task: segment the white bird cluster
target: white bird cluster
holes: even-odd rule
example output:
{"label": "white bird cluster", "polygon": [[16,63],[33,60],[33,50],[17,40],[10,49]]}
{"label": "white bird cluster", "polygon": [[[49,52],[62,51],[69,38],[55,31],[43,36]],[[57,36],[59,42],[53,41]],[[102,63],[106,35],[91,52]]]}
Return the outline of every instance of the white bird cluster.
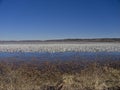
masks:
{"label": "white bird cluster", "polygon": [[105,52],[103,51],[108,52],[120,52],[120,43],[88,43],[74,44],[70,43],[72,44],[68,44],[64,43],[66,44],[0,44],[0,52],[64,52],[68,51],[83,52]]}

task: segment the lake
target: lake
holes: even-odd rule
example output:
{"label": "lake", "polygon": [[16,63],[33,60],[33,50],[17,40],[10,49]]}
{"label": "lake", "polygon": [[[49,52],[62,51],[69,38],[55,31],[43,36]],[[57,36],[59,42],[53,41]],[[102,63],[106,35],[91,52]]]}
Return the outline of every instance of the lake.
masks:
{"label": "lake", "polygon": [[9,44],[5,43],[4,44],[0,44],[0,60],[18,60],[28,61],[32,60],[45,61],[47,60],[48,61],[60,60],[60,61],[81,60],[102,60],[120,60],[120,43],[110,42],[92,42],[76,43],[70,42],[72,43],[67,43],[63,42],[65,43],[13,43]]}
{"label": "lake", "polygon": [[9,60],[11,59],[22,60],[26,61],[28,60],[32,60],[47,61],[45,60],[51,61],[58,60],[65,61],[69,60],[67,61],[74,60],[120,60],[120,52],[53,52],[55,53],[49,52],[0,52],[0,58],[1,60],[5,59]]}

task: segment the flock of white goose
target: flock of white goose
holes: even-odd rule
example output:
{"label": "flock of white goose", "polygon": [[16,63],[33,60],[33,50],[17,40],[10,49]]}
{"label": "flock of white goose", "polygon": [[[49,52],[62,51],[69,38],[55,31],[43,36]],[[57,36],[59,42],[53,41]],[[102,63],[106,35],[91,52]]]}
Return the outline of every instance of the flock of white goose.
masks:
{"label": "flock of white goose", "polygon": [[61,43],[63,44],[0,44],[0,52],[64,52],[69,51],[84,52],[105,52],[103,51],[108,52],[120,52],[120,43],[88,43],[74,44],[70,43],[72,44],[65,44]]}

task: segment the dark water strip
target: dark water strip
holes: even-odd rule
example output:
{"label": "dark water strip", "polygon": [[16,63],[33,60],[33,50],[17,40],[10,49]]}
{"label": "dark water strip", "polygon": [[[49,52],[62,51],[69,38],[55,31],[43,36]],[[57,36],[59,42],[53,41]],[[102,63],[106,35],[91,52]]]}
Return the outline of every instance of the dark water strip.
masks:
{"label": "dark water strip", "polygon": [[57,52],[53,53],[45,52],[16,52],[12,53],[8,52],[0,52],[0,59],[7,58],[7,59],[10,58],[15,58],[17,60],[29,60],[33,59],[40,60],[106,60],[104,59],[108,60],[106,59],[110,60],[108,59],[113,60],[120,60],[120,52]]}

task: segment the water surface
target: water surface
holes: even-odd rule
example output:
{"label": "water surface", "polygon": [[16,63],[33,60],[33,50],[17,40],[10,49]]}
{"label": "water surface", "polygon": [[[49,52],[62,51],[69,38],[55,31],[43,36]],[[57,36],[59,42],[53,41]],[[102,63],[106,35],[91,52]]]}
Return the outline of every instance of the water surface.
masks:
{"label": "water surface", "polygon": [[120,52],[56,52],[52,53],[48,52],[13,52],[15,53],[11,52],[13,53],[7,52],[0,52],[0,59],[13,59],[13,58],[17,60],[37,60],[42,61],[47,60],[51,61],[49,60],[53,61],[51,60],[55,61],[53,60],[62,60],[60,61],[64,60],[62,61],[69,60],[120,60]]}

